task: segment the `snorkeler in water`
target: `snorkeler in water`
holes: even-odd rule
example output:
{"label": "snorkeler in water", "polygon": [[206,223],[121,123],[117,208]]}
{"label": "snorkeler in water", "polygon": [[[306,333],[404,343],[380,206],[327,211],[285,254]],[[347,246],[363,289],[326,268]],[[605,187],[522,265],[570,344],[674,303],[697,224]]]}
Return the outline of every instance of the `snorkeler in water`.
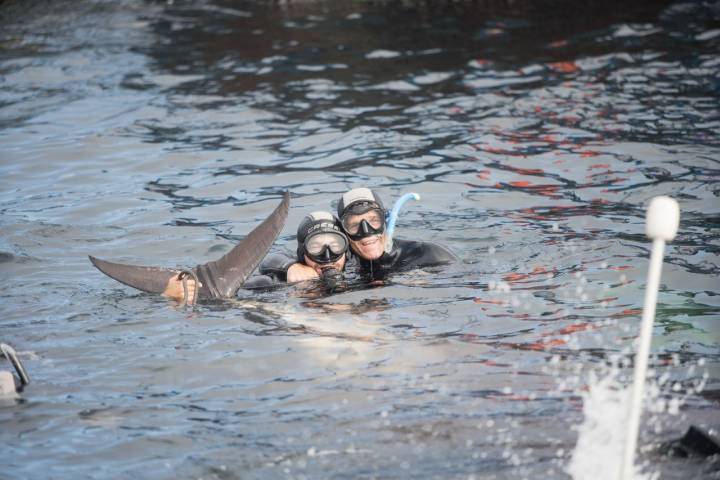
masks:
{"label": "snorkeler in water", "polygon": [[402,270],[448,264],[457,260],[456,256],[446,248],[434,243],[396,239],[389,241],[387,228],[387,215],[381,199],[373,190],[366,188],[355,188],[342,195],[337,210],[343,229],[348,236],[351,250],[362,274],[369,275],[372,280],[381,279],[389,273]]}
{"label": "snorkeler in water", "polygon": [[339,220],[330,212],[318,211],[306,215],[299,224],[297,232],[297,245],[296,258],[275,254],[268,257],[260,266],[260,276],[251,278],[246,284],[244,288],[255,288],[267,286],[281,282],[296,283],[311,280],[321,280],[326,286],[333,287],[342,277],[342,273],[345,267],[349,246],[349,241],[342,229]]}
{"label": "snorkeler in water", "polygon": [[285,194],[282,202],[268,218],[228,253],[218,260],[200,265],[190,270],[184,270],[117,264],[90,256],[91,262],[105,274],[127,285],[151,293],[159,293],[191,305],[201,299],[226,298],[234,296],[239,288],[263,288],[279,282],[295,283],[310,280],[319,279],[332,289],[342,278],[342,274],[350,257],[359,265],[360,273],[369,274],[372,280],[383,278],[388,272],[451,263],[457,259],[447,248],[432,243],[404,240],[390,241],[386,227],[386,213],[379,195],[367,188],[357,188],[344,193],[338,205],[339,220],[327,212],[315,212],[305,217],[298,228],[297,237],[298,243],[297,260],[273,254],[261,263],[259,276],[249,278],[263,258],[282,229],[288,214],[289,194]]}

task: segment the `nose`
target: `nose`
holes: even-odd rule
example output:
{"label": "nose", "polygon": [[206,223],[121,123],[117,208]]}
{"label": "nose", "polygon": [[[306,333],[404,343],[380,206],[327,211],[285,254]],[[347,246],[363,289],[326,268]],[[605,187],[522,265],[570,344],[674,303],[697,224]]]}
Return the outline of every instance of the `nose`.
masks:
{"label": "nose", "polygon": [[326,247],[323,254],[323,257],[326,262],[329,262],[331,259],[331,255],[330,248],[328,247]]}
{"label": "nose", "polygon": [[363,234],[367,234],[370,233],[370,227],[367,221],[363,220],[362,219],[361,225],[361,229]]}

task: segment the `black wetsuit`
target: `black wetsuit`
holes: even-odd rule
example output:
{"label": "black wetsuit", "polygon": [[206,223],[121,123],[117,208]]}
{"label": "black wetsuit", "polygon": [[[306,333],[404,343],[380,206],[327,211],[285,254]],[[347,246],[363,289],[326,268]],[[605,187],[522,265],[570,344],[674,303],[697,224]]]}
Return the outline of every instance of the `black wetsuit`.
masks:
{"label": "black wetsuit", "polygon": [[[355,254],[351,255],[346,270],[352,269],[353,264],[361,274],[369,275],[372,280],[381,279],[394,272],[432,266],[445,265],[456,261],[457,257],[444,247],[434,243],[395,239],[391,252],[385,252],[379,259],[372,261],[362,259]],[[290,266],[298,261],[294,258],[281,254],[271,254],[259,265],[259,274],[253,276],[246,281],[242,289],[260,289],[269,288],[287,282],[287,272]]]}
{"label": "black wetsuit", "polygon": [[[259,274],[249,278],[241,288],[251,290],[268,290],[280,285],[287,283],[287,275],[289,267],[298,262],[297,259],[283,254],[272,254],[265,259],[259,267]],[[320,280],[322,285],[326,288],[333,290],[338,286],[343,277],[342,273],[334,269],[325,271],[325,275]]]}
{"label": "black wetsuit", "polygon": [[390,252],[386,252],[378,259],[371,261],[363,259],[353,254],[353,263],[357,263],[362,274],[369,275],[372,280],[381,279],[390,273],[417,268],[444,265],[455,262],[458,258],[446,248],[434,243],[395,239],[393,243],[393,247]]}
{"label": "black wetsuit", "polygon": [[251,276],[240,289],[260,289],[269,288],[287,282],[287,272],[290,266],[297,262],[295,258],[282,254],[275,253],[267,256],[260,265],[258,271],[259,274]]}

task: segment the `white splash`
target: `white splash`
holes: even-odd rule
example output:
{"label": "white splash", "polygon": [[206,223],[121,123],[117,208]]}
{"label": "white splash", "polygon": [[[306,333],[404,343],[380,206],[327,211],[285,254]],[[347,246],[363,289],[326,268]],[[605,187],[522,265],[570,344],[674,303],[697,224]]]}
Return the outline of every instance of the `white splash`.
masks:
{"label": "white splash", "polygon": [[[631,388],[624,388],[618,380],[618,370],[613,368],[609,374],[601,378],[591,372],[587,392],[582,393],[584,421],[578,428],[578,440],[570,461],[565,470],[574,480],[615,480],[620,478],[621,466],[623,459],[627,426],[627,408],[631,395]],[[633,473],[633,480],[657,480],[659,473],[644,473],[635,465]]]}

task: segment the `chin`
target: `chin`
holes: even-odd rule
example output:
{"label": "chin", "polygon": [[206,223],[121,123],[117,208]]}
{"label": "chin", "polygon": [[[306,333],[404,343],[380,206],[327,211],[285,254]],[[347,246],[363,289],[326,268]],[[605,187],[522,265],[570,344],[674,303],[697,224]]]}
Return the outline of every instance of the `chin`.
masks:
{"label": "chin", "polygon": [[356,242],[354,249],[358,255],[367,260],[375,260],[381,257],[384,252],[384,236],[378,236],[373,238],[371,242],[367,244],[368,240],[361,240]]}
{"label": "chin", "polygon": [[362,256],[367,259],[370,260],[375,260],[381,257],[383,253],[383,249],[373,249],[369,251],[364,251]]}

